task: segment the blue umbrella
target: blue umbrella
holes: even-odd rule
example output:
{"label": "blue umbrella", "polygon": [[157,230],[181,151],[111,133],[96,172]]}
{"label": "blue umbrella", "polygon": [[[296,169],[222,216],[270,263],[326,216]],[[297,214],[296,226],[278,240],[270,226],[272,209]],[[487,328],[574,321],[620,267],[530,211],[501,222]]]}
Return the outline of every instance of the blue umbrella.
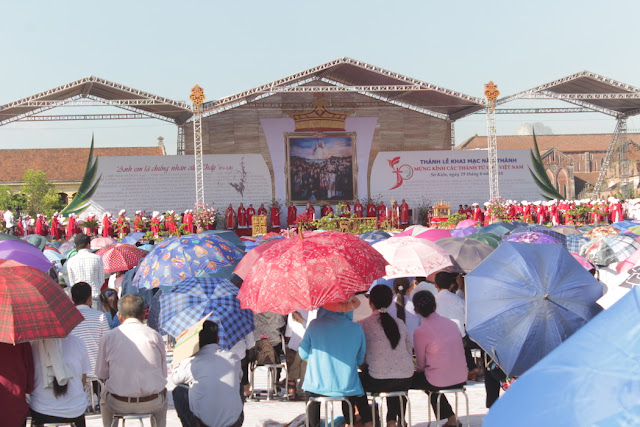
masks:
{"label": "blue umbrella", "polygon": [[154,294],[149,305],[149,311],[147,319],[147,325],[151,328],[157,331],[162,335],[167,335],[167,332],[163,330],[160,324],[160,315],[161,311],[160,302],[160,298],[163,293],[163,289],[158,289],[155,295]]}
{"label": "blue umbrella", "polygon": [[226,279],[201,277],[185,279],[160,297],[160,326],[173,336],[177,336],[184,330],[188,328],[211,312],[209,319],[217,323],[219,327],[220,346],[225,349],[230,349],[254,329],[253,314],[251,310],[240,308],[240,302],[237,296],[239,289]]}
{"label": "blue umbrella", "polygon": [[483,227],[479,229],[479,232],[484,233],[489,233],[494,234],[500,236],[505,234],[516,228],[516,226],[512,224],[504,222],[498,222]]}
{"label": "blue umbrella", "polygon": [[579,254],[581,247],[585,244],[590,242],[590,239],[581,235],[576,235],[572,234],[570,235],[566,235],[567,244],[567,248],[570,252],[574,253]]}
{"label": "blue umbrella", "polygon": [[154,245],[150,244],[145,244],[138,247],[141,248],[139,249],[149,252],[154,249]]}
{"label": "blue umbrella", "polygon": [[207,230],[200,234],[210,234],[215,235],[224,239],[233,244],[238,248],[243,251],[245,250],[245,242],[241,239],[238,236],[234,231],[226,230]]}
{"label": "blue umbrella", "polygon": [[259,244],[258,242],[248,241],[246,241],[244,242],[245,246],[245,252],[247,252],[247,253],[252,249],[260,245]]}
{"label": "blue umbrella", "polygon": [[360,238],[364,240],[379,240],[386,239],[392,236],[389,234],[381,230],[374,230],[372,231],[368,231],[359,235]]}
{"label": "blue umbrella", "polygon": [[511,425],[526,426],[561,425],[566,426],[640,426],[640,375],[638,371],[638,358],[640,348],[640,287],[634,287],[631,291],[611,307],[598,315],[516,381],[494,405],[484,419],[483,426],[488,427]]}
{"label": "blue umbrella", "polygon": [[638,225],[639,224],[630,220],[623,220],[623,221],[612,223],[611,226],[615,227],[623,231],[625,231],[630,228]]}
{"label": "blue umbrella", "polygon": [[244,255],[242,251],[227,241],[215,235],[202,233],[203,234],[192,234],[168,239],[153,247],[154,248],[141,262],[133,280],[133,285],[148,288],[155,288],[161,286],[172,286],[176,283],[190,277],[206,275],[217,271],[223,267],[232,265]]}
{"label": "blue umbrella", "polygon": [[133,232],[123,238],[121,243],[122,243],[134,245],[146,234],[143,232]]}
{"label": "blue umbrella", "polygon": [[603,294],[603,286],[577,262],[562,245],[535,245],[508,241],[503,243],[470,273],[466,277],[467,331],[470,337],[488,353],[509,376],[519,376],[541,359],[587,322],[602,309],[595,303]]}

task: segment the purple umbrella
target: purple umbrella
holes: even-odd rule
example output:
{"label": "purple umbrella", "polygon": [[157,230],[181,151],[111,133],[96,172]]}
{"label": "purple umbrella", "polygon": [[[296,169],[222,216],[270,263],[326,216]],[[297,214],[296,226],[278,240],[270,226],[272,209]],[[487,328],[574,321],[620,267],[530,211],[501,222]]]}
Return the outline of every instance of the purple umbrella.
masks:
{"label": "purple umbrella", "polygon": [[26,242],[17,240],[6,240],[0,242],[0,259],[10,259],[16,261],[25,265],[34,267],[46,273],[54,266],[45,256],[40,249]]}
{"label": "purple umbrella", "polygon": [[472,226],[470,227],[465,227],[458,229],[452,230],[451,233],[452,237],[465,237],[467,236],[478,232],[478,228]]}
{"label": "purple umbrella", "polygon": [[509,241],[527,243],[557,244],[558,243],[556,239],[550,235],[538,232],[524,232],[522,233],[517,233],[509,235],[506,240]]}

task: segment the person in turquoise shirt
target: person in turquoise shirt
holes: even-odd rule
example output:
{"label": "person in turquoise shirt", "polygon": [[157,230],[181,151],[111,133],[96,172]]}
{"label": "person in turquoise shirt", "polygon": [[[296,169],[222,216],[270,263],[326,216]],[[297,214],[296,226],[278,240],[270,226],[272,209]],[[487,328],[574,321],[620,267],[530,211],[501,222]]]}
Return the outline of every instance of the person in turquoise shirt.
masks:
{"label": "person in turquoise shirt", "polygon": [[[320,396],[339,397],[346,396],[359,413],[364,427],[372,426],[371,411],[358,375],[358,366],[364,363],[366,348],[365,335],[360,325],[353,322],[349,312],[340,312],[355,309],[353,302],[330,305],[331,309],[319,308],[317,317],[309,325],[298,349],[298,353],[302,360],[307,360],[307,369],[302,387],[306,394],[307,398]],[[320,403],[311,403],[308,408],[309,426],[314,427],[320,427]],[[343,402],[343,413],[348,423],[349,417],[349,409],[347,404]]]}

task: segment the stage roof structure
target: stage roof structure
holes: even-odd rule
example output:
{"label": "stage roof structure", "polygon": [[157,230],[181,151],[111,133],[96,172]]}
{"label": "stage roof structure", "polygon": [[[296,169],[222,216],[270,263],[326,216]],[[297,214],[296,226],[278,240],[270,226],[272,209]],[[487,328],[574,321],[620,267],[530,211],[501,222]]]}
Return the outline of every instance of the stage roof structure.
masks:
{"label": "stage roof structure", "polygon": [[459,118],[461,113],[468,114],[485,109],[485,100],[448,89],[412,78],[347,57],[343,57],[255,88],[203,104],[203,117],[205,117],[260,100],[278,93],[313,93],[356,92],[378,100],[452,122]]}
{"label": "stage roof structure", "polygon": [[[191,105],[181,102],[172,100],[135,89],[94,76],[91,76],[0,106],[0,126],[17,121],[93,120],[116,119],[132,119],[153,118],[180,125],[184,124],[192,115]],[[111,106],[130,111],[130,114],[59,115],[52,116],[39,115],[43,112],[60,106]]]}

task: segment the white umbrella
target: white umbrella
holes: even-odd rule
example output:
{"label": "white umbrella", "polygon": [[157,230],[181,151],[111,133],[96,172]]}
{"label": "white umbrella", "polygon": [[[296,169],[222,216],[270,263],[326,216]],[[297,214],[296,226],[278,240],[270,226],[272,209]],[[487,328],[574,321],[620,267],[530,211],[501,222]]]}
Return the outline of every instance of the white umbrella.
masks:
{"label": "white umbrella", "polygon": [[377,243],[373,245],[374,249],[381,253],[390,265],[386,266],[386,274],[385,278],[410,277],[422,276],[427,277],[433,274],[446,269],[451,269],[453,266],[449,253],[441,247],[434,243],[426,239],[417,238],[412,236],[402,236],[400,237],[393,237]]}

